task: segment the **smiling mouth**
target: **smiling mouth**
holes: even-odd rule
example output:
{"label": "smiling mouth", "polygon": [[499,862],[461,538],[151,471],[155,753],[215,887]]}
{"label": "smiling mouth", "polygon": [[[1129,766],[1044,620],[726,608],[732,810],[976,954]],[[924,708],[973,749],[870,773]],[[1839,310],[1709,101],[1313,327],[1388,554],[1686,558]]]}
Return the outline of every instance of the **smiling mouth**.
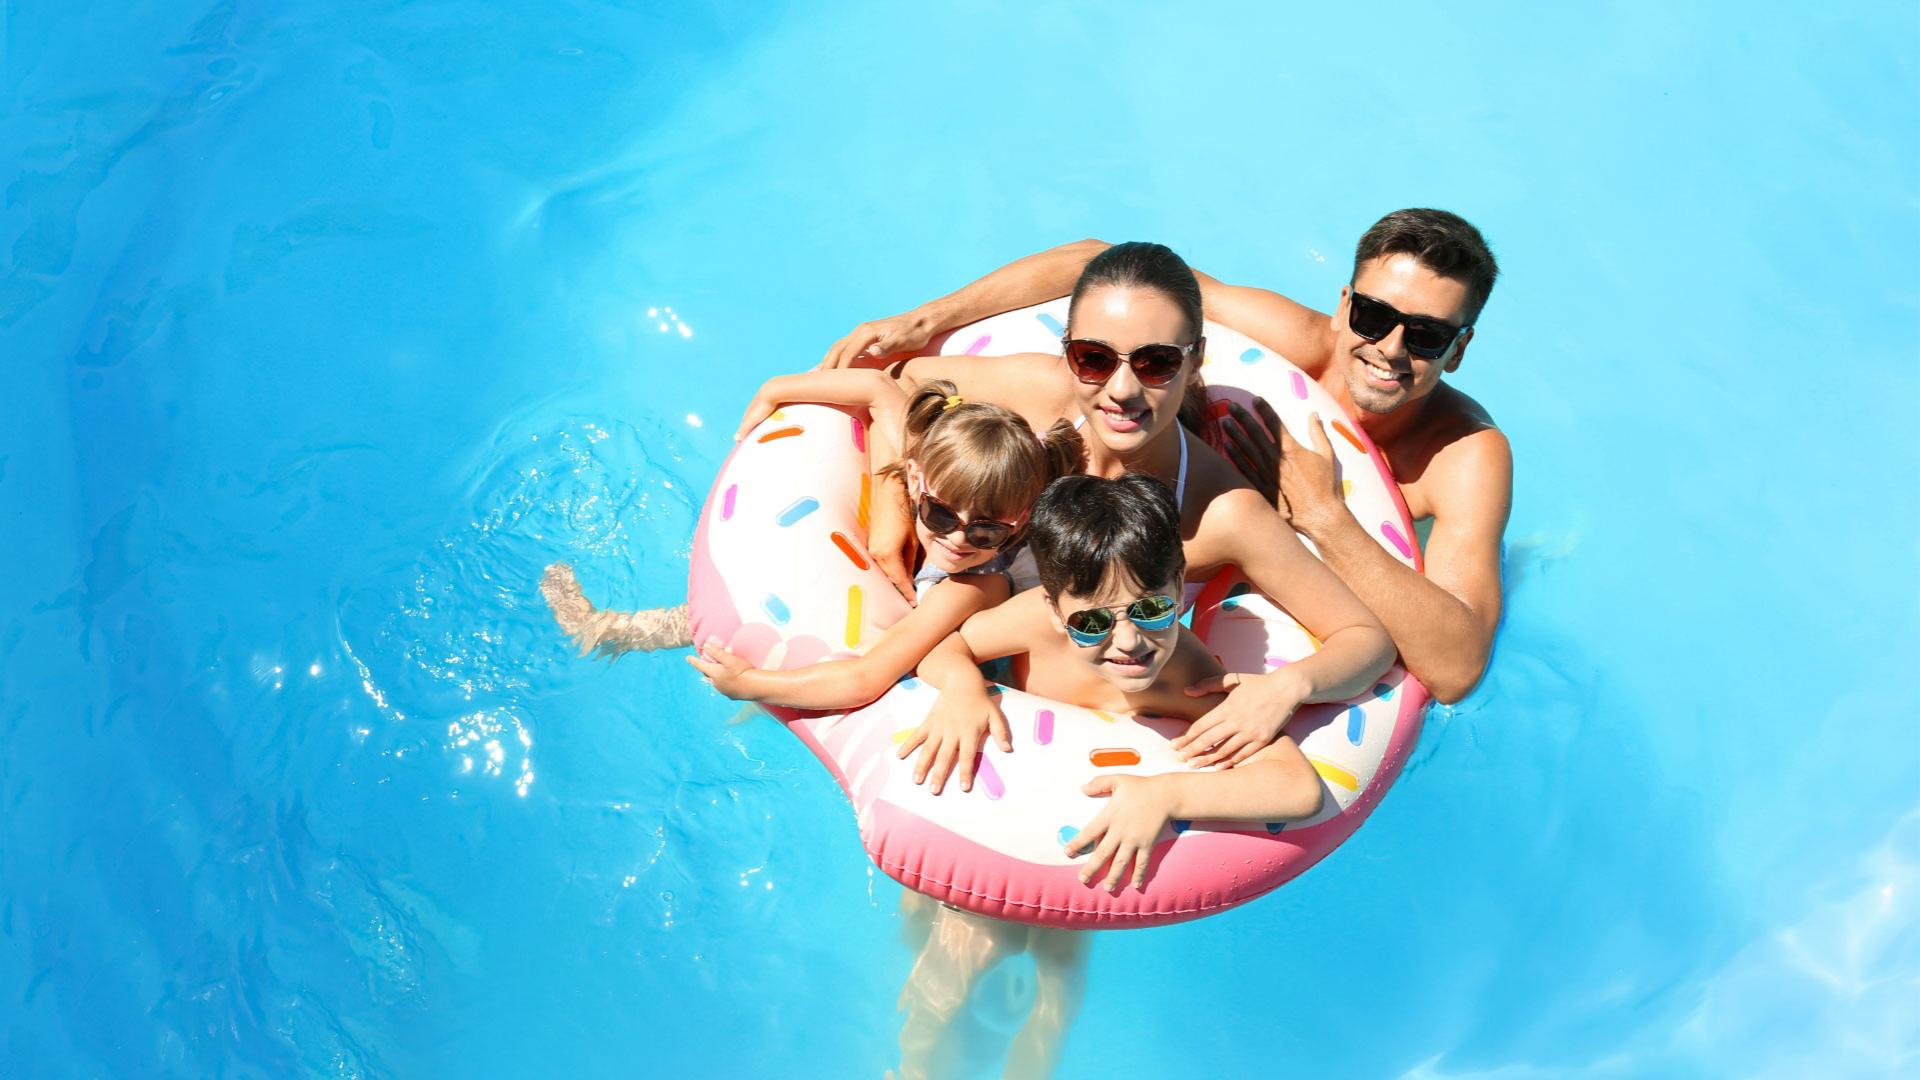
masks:
{"label": "smiling mouth", "polygon": [[1103,665],[1115,673],[1124,676],[1143,676],[1149,668],[1155,653],[1152,649],[1136,656],[1120,658],[1106,656],[1102,661]]}
{"label": "smiling mouth", "polygon": [[1125,409],[1113,403],[1099,405],[1099,410],[1109,426],[1121,430],[1130,431],[1142,426],[1145,420],[1151,414],[1148,408]]}
{"label": "smiling mouth", "polygon": [[1407,376],[1387,366],[1376,363],[1356,354],[1365,375],[1370,381],[1383,385],[1403,385]]}

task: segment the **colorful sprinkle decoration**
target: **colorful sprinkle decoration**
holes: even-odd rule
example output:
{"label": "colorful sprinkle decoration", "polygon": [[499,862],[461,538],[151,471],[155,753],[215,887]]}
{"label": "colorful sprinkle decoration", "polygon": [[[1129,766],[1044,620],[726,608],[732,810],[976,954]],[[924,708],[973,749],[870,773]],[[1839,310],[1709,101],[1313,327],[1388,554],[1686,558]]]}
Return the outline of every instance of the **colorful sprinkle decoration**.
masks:
{"label": "colorful sprinkle decoration", "polygon": [[870,565],[867,559],[854,544],[850,538],[837,531],[830,534],[830,538],[833,543],[848,560],[858,569],[864,571],[868,569]]}
{"label": "colorful sprinkle decoration", "polygon": [[1240,356],[1241,363],[1252,364],[1258,362],[1264,354],[1262,350],[1256,347],[1245,349]]}
{"label": "colorful sprinkle decoration", "polygon": [[785,508],[776,518],[776,523],[782,527],[789,527],[801,520],[818,509],[820,505],[817,499],[810,497],[802,497]]}
{"label": "colorful sprinkle decoration", "polygon": [[801,426],[791,426],[774,430],[759,437],[756,442],[765,443],[802,434],[804,430]]}
{"label": "colorful sprinkle decoration", "polygon": [[790,610],[784,601],[777,595],[769,593],[762,600],[762,608],[776,624],[784,625],[790,620]]}
{"label": "colorful sprinkle decoration", "polygon": [[1124,748],[1105,748],[1091,751],[1089,757],[1091,764],[1098,768],[1122,767],[1140,764],[1140,755],[1135,750]]}
{"label": "colorful sprinkle decoration", "polygon": [[1367,453],[1367,448],[1357,434],[1340,420],[1335,420],[1330,423],[1333,428],[1358,450],[1363,453]]}
{"label": "colorful sprinkle decoration", "polygon": [[854,648],[859,644],[862,629],[863,595],[861,585],[849,585],[848,594],[845,639],[847,647]]}
{"label": "colorful sprinkle decoration", "polygon": [[1060,828],[1057,834],[1058,842],[1064,847],[1080,830],[1074,826],[1068,825]]}
{"label": "colorful sprinkle decoration", "polygon": [[1035,315],[1039,322],[1047,329],[1049,333],[1057,337],[1064,334],[1064,327],[1051,314],[1044,312],[1040,312]]}
{"label": "colorful sprinkle decoration", "polygon": [[1291,384],[1296,397],[1301,400],[1306,400],[1308,396],[1307,382],[1303,374],[1295,370],[1291,375]]}
{"label": "colorful sprinkle decoration", "polygon": [[1347,725],[1346,730],[1346,736],[1351,745],[1360,746],[1364,737],[1366,721],[1365,713],[1362,707],[1358,705],[1349,705],[1346,710]]}
{"label": "colorful sprinkle decoration", "polygon": [[996,801],[1005,794],[1005,787],[1001,778],[983,752],[976,755],[975,766],[975,775],[982,785],[988,798]]}
{"label": "colorful sprinkle decoration", "polygon": [[1382,534],[1403,557],[1411,559],[1414,555],[1413,546],[1392,522],[1381,522],[1380,529]]}
{"label": "colorful sprinkle decoration", "polygon": [[1051,709],[1041,709],[1036,712],[1034,719],[1034,741],[1036,745],[1047,745],[1052,741],[1055,716]]}
{"label": "colorful sprinkle decoration", "polygon": [[851,433],[853,445],[858,453],[866,453],[865,426],[858,417],[849,417],[851,424]]}
{"label": "colorful sprinkle decoration", "polygon": [[738,486],[734,484],[728,486],[722,497],[721,520],[729,520],[734,512]]}
{"label": "colorful sprinkle decoration", "polygon": [[982,335],[971,343],[965,351],[965,355],[975,356],[980,355],[985,348],[991,342],[991,335]]}

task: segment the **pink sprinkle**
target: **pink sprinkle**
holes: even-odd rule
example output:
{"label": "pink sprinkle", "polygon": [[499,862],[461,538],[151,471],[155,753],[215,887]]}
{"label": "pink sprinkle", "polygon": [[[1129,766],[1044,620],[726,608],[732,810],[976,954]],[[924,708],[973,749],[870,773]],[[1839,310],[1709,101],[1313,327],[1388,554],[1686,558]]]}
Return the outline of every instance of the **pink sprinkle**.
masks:
{"label": "pink sprinkle", "polygon": [[1412,558],[1414,554],[1413,548],[1409,542],[1391,522],[1382,522],[1380,527],[1382,535],[1406,558]]}
{"label": "pink sprinkle", "polygon": [[726,490],[723,496],[721,512],[721,520],[729,520],[734,511],[737,491],[737,485],[730,485]]}
{"label": "pink sprinkle", "polygon": [[975,775],[983,786],[987,795],[990,800],[997,800],[1005,794],[1004,783],[983,753],[976,755]]}
{"label": "pink sprinkle", "polygon": [[1275,669],[1286,666],[1292,662],[1290,659],[1280,656],[1267,656],[1266,663],[1270,669]]}
{"label": "pink sprinkle", "polygon": [[1042,709],[1037,711],[1034,718],[1034,740],[1037,745],[1046,745],[1051,742],[1053,735],[1054,713],[1049,709]]}
{"label": "pink sprinkle", "polygon": [[1294,392],[1299,399],[1306,400],[1308,396],[1306,380],[1301,372],[1296,371],[1291,374],[1291,381]]}
{"label": "pink sprinkle", "polygon": [[971,343],[965,351],[965,355],[979,355],[991,340],[991,335],[982,335]]}
{"label": "pink sprinkle", "polygon": [[866,443],[863,423],[856,417],[851,417],[852,441],[857,451],[862,453],[866,452]]}

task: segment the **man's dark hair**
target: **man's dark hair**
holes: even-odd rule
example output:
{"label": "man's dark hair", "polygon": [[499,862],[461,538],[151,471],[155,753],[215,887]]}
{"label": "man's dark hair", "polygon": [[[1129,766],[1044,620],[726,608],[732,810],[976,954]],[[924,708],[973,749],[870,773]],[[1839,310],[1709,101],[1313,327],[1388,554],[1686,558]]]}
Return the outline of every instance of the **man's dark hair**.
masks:
{"label": "man's dark hair", "polygon": [[1463,282],[1468,288],[1466,323],[1476,322],[1498,276],[1497,262],[1479,230],[1455,213],[1436,209],[1404,209],[1390,213],[1378,221],[1359,239],[1353,268],[1356,278],[1362,265],[1380,256],[1405,253],[1413,255],[1423,266],[1439,276]]}
{"label": "man's dark hair", "polygon": [[1179,511],[1172,492],[1161,480],[1141,473],[1129,473],[1115,480],[1077,474],[1056,479],[1044,491],[1032,510],[1029,539],[1042,586],[1049,596],[1094,594],[1118,571],[1123,571],[1135,584],[1149,588],[1174,580],[1185,570]]}

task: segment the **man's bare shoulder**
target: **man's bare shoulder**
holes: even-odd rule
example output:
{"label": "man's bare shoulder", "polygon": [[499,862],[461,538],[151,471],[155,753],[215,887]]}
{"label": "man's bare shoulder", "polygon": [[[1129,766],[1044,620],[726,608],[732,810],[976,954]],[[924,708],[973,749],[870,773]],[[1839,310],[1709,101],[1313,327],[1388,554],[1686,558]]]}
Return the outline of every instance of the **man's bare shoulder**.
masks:
{"label": "man's bare shoulder", "polygon": [[1419,480],[1437,505],[1466,497],[1478,502],[1491,498],[1504,504],[1510,494],[1512,473],[1512,448],[1505,434],[1498,428],[1488,410],[1469,395],[1443,384],[1430,408],[1423,440],[1426,462]]}

